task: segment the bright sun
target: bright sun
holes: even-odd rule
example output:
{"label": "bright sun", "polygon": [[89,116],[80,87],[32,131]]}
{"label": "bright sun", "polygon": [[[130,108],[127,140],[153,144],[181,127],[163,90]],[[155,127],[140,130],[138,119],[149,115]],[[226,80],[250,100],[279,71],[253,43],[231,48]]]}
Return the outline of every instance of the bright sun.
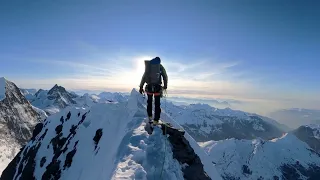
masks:
{"label": "bright sun", "polygon": [[147,60],[151,60],[152,58],[148,56],[145,56],[141,57],[135,58],[135,66],[136,72],[142,75],[144,73],[145,67],[144,61]]}

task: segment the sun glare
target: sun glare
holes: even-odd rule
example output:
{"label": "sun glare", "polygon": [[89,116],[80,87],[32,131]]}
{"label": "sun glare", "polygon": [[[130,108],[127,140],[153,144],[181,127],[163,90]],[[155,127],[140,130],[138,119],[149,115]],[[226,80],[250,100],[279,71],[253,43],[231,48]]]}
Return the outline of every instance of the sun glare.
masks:
{"label": "sun glare", "polygon": [[139,57],[135,58],[135,67],[136,73],[138,73],[142,75],[144,73],[145,67],[144,61],[146,60],[150,60],[153,58],[149,56],[141,56],[143,57]]}
{"label": "sun glare", "polygon": [[133,68],[131,71],[125,72],[118,76],[117,78],[117,82],[121,84],[125,84],[128,86],[136,87],[140,85],[139,84],[143,75],[145,68],[144,60],[150,60],[153,58],[146,56],[142,56],[140,57],[133,58]]}

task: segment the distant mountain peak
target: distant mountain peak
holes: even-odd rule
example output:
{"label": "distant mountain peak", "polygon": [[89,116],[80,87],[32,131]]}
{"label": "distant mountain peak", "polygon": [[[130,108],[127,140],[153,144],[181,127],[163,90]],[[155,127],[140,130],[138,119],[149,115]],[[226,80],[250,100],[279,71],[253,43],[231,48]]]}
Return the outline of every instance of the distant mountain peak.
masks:
{"label": "distant mountain peak", "polygon": [[49,90],[48,95],[50,95],[54,93],[55,92],[64,92],[62,93],[67,92],[65,88],[61,86],[59,86],[56,84],[55,83],[54,87]]}

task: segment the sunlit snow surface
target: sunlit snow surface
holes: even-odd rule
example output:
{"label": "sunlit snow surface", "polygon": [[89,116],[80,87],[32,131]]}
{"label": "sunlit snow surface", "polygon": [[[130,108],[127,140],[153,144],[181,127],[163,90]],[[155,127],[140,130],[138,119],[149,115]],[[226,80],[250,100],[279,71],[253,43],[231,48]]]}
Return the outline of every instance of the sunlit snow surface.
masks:
{"label": "sunlit snow surface", "polygon": [[[286,164],[293,165],[297,164],[297,162],[304,168],[308,169],[310,165],[320,165],[320,159],[317,154],[313,153],[309,150],[310,148],[307,144],[301,141],[291,134],[284,134],[283,136],[269,141],[261,140],[263,139],[245,140],[230,139],[218,141],[211,141],[199,143],[203,149],[210,157],[211,161],[215,163],[218,171],[225,177],[232,177],[242,179],[259,179],[260,176],[266,179],[273,179],[275,176],[282,177],[282,172],[280,167]],[[244,166],[248,171],[246,174],[244,171]]]}
{"label": "sunlit snow surface", "polygon": [[[159,179],[183,180],[182,165],[176,160],[173,157],[170,143],[159,128],[155,128],[153,135],[148,135],[144,129],[146,113],[145,104],[145,100],[137,91],[133,90],[130,97],[129,101],[120,103],[100,104],[93,105],[90,109],[69,107],[56,114],[53,115],[48,118],[45,125],[34,142],[30,141],[24,149],[22,154],[31,147],[40,146],[35,159],[36,163],[34,175],[36,179],[42,179],[47,169],[46,167],[51,163],[55,153],[51,142],[57,135],[56,131],[58,126],[62,125],[62,135],[60,138],[66,137],[68,142],[62,148],[67,147],[67,151],[58,156],[57,161],[62,161],[59,165],[61,170],[61,179],[93,180],[110,179],[139,179],[143,180],[152,179]],[[208,157],[196,142],[187,134],[185,136],[194,150],[199,156],[204,166],[204,169],[212,179],[222,179]],[[76,152],[72,159],[72,166],[64,168],[66,161],[66,155],[75,150]],[[103,128],[103,134],[99,142],[96,147],[93,139],[97,130]],[[163,120],[172,123],[174,127],[182,128],[163,112],[162,116]],[[71,128],[76,126],[76,133],[70,136]],[[18,166],[24,167],[23,162],[20,161]],[[41,159],[47,159],[41,166]],[[67,115],[70,111],[70,119],[67,120]],[[21,176],[21,174],[16,173],[15,178]],[[62,124],[61,120],[62,115],[64,120]],[[40,137],[44,137],[42,141]]]}

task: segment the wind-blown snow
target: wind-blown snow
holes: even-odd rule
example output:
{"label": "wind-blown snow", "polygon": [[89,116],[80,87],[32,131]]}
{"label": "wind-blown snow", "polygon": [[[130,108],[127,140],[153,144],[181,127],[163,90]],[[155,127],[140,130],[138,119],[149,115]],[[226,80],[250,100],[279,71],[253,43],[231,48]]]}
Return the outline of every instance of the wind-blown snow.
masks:
{"label": "wind-blown snow", "polygon": [[5,97],[6,85],[6,81],[4,77],[1,77],[0,80],[0,101],[4,99]]}

